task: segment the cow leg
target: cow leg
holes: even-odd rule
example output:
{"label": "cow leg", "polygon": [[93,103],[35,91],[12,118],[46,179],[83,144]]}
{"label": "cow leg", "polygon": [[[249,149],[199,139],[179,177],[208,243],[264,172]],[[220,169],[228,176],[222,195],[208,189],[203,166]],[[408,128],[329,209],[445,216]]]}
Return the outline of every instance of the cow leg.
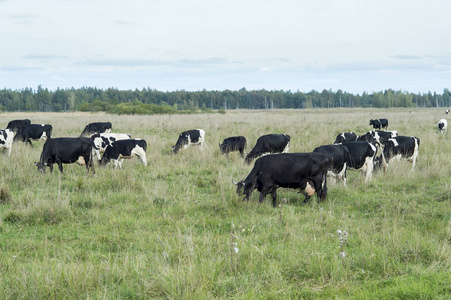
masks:
{"label": "cow leg", "polygon": [[240,154],[243,159],[244,157],[244,149],[239,149]]}
{"label": "cow leg", "polygon": [[32,139],[26,138],[26,144],[28,142],[31,147],[33,147],[31,140]]}
{"label": "cow leg", "polygon": [[259,198],[259,202],[262,203],[266,197],[267,193],[265,189],[263,190],[262,190],[260,195]]}
{"label": "cow leg", "polygon": [[61,161],[59,161],[58,163],[57,161],[58,167],[61,173],[63,173],[63,166]]}
{"label": "cow leg", "polygon": [[303,204],[307,204],[309,202],[310,198],[311,197],[307,194],[303,194],[305,195],[305,200],[304,198]]}
{"label": "cow leg", "polygon": [[274,187],[271,192],[271,195],[273,203],[273,207],[276,207],[277,203],[277,195],[276,193],[277,187]]}
{"label": "cow leg", "polygon": [[[49,166],[50,171],[52,174],[53,170],[53,164],[52,162]],[[44,171],[45,169],[45,164],[44,166]]]}

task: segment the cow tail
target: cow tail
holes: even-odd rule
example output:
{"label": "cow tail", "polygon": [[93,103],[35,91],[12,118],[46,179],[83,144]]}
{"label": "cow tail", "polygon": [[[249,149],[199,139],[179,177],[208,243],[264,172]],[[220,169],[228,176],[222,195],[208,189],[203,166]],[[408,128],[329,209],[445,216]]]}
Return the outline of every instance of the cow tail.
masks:
{"label": "cow tail", "polygon": [[95,170],[93,158],[93,152],[94,152],[93,148],[95,148],[95,146],[92,138],[91,143],[91,150],[89,155],[89,159],[88,174],[89,172],[89,166],[91,169],[93,174],[95,174]]}

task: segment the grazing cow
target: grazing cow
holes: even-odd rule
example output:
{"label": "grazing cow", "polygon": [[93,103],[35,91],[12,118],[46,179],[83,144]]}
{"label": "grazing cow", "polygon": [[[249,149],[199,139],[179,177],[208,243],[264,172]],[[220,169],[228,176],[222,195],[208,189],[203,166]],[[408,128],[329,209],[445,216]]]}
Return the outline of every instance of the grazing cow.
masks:
{"label": "grazing cow", "polygon": [[53,130],[52,125],[48,124],[31,124],[21,128],[17,133],[14,138],[14,140],[18,140],[23,142],[28,143],[32,146],[31,140],[37,140],[41,139],[46,140],[51,138],[52,128]]}
{"label": "grazing cow", "polygon": [[420,143],[420,139],[412,136],[398,136],[389,140],[385,145],[383,152],[377,159],[375,162],[375,166],[378,170],[382,165],[385,170],[389,164],[393,161],[398,161],[402,158],[407,160],[412,163],[412,171],[414,170],[415,164],[418,158],[418,151]]}
{"label": "grazing cow", "polygon": [[366,141],[371,143],[376,141],[377,142],[381,144],[385,144],[388,140],[394,137],[398,136],[397,130],[391,131],[372,130],[363,135],[358,138],[358,141]]}
{"label": "grazing cow", "polygon": [[451,111],[448,109],[446,109],[445,112],[447,114]]}
{"label": "grazing cow", "polygon": [[259,202],[263,202],[267,194],[271,194],[273,207],[277,206],[277,196],[276,191],[278,187],[286,188],[299,189],[304,192],[305,198],[304,203],[308,202],[309,198],[316,192],[318,201],[326,199],[327,193],[327,188],[326,179],[327,175],[328,159],[323,155],[319,153],[283,153],[277,154],[267,155],[257,159],[252,170],[244,180],[236,183],[237,187],[237,194],[244,192],[245,200],[249,199],[254,189],[257,189],[260,193]]}
{"label": "grazing cow", "polygon": [[336,144],[332,145],[325,145],[317,147],[312,151],[315,153],[320,153],[326,156],[329,162],[327,175],[333,179],[333,182],[335,182],[336,178],[343,180],[343,184],[346,185],[347,176],[346,171],[347,167],[347,163],[350,159],[349,151],[346,145],[340,144]]}
{"label": "grazing cow", "polygon": [[438,123],[438,128],[440,132],[441,133],[443,134],[447,129],[447,120],[445,119],[441,119]]}
{"label": "grazing cow", "polygon": [[98,133],[91,136],[91,139],[93,139],[94,145],[94,150],[95,154],[99,161],[101,160],[101,153],[105,153],[106,147],[110,145],[114,142],[118,140],[124,140],[131,139],[131,137],[129,134],[119,133]]}
{"label": "grazing cow", "polygon": [[369,142],[363,141],[356,141],[350,142],[343,144],[348,148],[349,154],[348,168],[362,171],[365,175],[365,182],[371,180],[373,169],[374,163],[374,159],[376,155],[377,151],[377,147]]}
{"label": "grazing cow", "polygon": [[372,125],[373,127],[373,129],[378,129],[385,128],[387,131],[388,127],[388,120],[386,119],[371,119],[369,125]]}
{"label": "grazing cow", "polygon": [[147,166],[147,162],[146,155],[147,144],[145,140],[141,139],[130,139],[126,140],[119,140],[112,143],[111,145],[107,146],[105,151],[100,161],[100,165],[105,166],[112,158],[115,170],[119,166],[120,169],[122,169],[122,163],[124,159],[129,159],[137,155],[139,162],[145,166]]}
{"label": "grazing cow", "polygon": [[243,159],[244,157],[244,150],[247,146],[247,142],[244,136],[235,136],[234,137],[230,137],[223,140],[222,144],[218,144],[221,152],[221,154],[226,154],[227,158],[228,157],[228,153],[234,151],[239,151]]}
{"label": "grazing cow", "polygon": [[22,120],[13,120],[9,122],[6,129],[9,129],[13,131],[13,132],[17,132],[23,127],[27,126],[31,124],[31,121],[28,119],[24,119]]}
{"label": "grazing cow", "polygon": [[193,129],[195,130],[191,130],[185,131],[180,134],[176,143],[172,148],[173,153],[176,154],[182,149],[184,149],[190,146],[198,145],[200,149],[202,149],[205,143],[205,131],[202,129]]}
{"label": "grazing cow", "polygon": [[12,130],[8,129],[2,130],[0,128],[0,148],[4,148],[8,150],[8,156],[10,156],[13,140],[14,133]]}
{"label": "grazing cow", "polygon": [[83,137],[79,137],[75,138],[49,138],[44,145],[40,158],[40,161],[35,163],[39,171],[45,172],[46,166],[50,167],[50,172],[53,172],[53,164],[58,164],[59,170],[63,172],[63,164],[77,163],[81,165],[86,165],[87,173],[89,173],[89,168],[91,168],[93,174],[95,174],[94,164],[92,160],[92,151],[93,143],[92,139]]}
{"label": "grazing cow", "polygon": [[335,144],[339,143],[343,143],[352,141],[356,141],[359,137],[360,136],[353,132],[343,132],[338,134],[334,143]]}
{"label": "grazing cow", "polygon": [[90,123],[87,125],[86,126],[80,136],[90,136],[94,134],[100,133],[111,132],[112,126],[111,122],[93,122],[95,123]]}
{"label": "grazing cow", "polygon": [[285,153],[289,151],[290,136],[285,134],[267,134],[269,135],[264,135],[258,138],[256,144],[251,151],[251,152],[246,155],[245,159],[245,163],[250,164],[254,159],[266,154],[281,153]]}

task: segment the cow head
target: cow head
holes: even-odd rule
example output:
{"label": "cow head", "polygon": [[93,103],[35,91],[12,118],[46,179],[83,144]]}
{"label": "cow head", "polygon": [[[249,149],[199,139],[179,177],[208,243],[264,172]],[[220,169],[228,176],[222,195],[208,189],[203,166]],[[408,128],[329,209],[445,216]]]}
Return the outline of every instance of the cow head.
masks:
{"label": "cow head", "polygon": [[223,144],[219,144],[218,142],[219,149],[220,147],[221,154],[224,154],[229,152],[228,149],[228,145]]}
{"label": "cow head", "polygon": [[254,189],[256,182],[257,178],[254,179],[256,180],[249,182],[247,182],[244,180],[237,182],[232,181],[237,187],[236,191],[238,195],[240,195],[244,194],[246,200],[248,200],[250,197]]}
{"label": "cow head", "polygon": [[369,125],[373,125],[374,124],[374,120],[372,118],[369,122]]}
{"label": "cow head", "polygon": [[43,173],[45,173],[46,167],[47,166],[43,163],[39,162],[36,162],[34,163],[37,168],[37,170]]}

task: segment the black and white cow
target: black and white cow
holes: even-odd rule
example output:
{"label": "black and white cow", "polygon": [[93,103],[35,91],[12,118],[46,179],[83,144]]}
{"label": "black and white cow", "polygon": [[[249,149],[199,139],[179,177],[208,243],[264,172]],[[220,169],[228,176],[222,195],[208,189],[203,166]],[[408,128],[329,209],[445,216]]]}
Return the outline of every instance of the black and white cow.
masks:
{"label": "black and white cow", "polygon": [[203,147],[205,143],[205,131],[202,129],[193,129],[195,130],[191,130],[185,131],[181,133],[180,134],[176,143],[172,148],[173,153],[175,154],[179,152],[181,149],[189,148],[188,147],[196,145],[202,150]]}
{"label": "black and white cow", "polygon": [[88,174],[91,167],[92,174],[95,174],[94,164],[92,158],[92,151],[93,143],[92,139],[83,137],[71,138],[64,138],[49,138],[44,145],[40,158],[40,161],[35,163],[39,171],[44,172],[47,166],[49,167],[51,172],[53,172],[53,164],[57,164],[61,172],[63,172],[63,164],[77,163],[81,165],[86,165]]}
{"label": "black and white cow", "polygon": [[31,140],[37,140],[41,139],[46,140],[51,138],[52,130],[52,125],[48,124],[30,124],[19,129],[14,138],[15,141],[21,141],[27,143],[29,143],[31,147],[32,145]]}
{"label": "black and white cow", "polygon": [[121,133],[98,133],[91,136],[91,139],[93,139],[94,145],[94,152],[99,161],[101,160],[101,153],[105,153],[106,147],[110,145],[114,142],[120,140],[127,140],[132,138],[129,134]]}
{"label": "black and white cow", "polygon": [[280,153],[285,153],[289,151],[290,136],[285,134],[268,134],[262,136],[258,138],[256,143],[252,150],[246,155],[245,159],[245,163],[250,164],[254,159],[267,154]]}
{"label": "black and white cow", "polygon": [[112,123],[110,122],[92,122],[94,123],[89,123],[84,129],[80,136],[90,136],[94,134],[100,133],[111,132],[112,127]]}
{"label": "black and white cow", "polygon": [[348,148],[349,154],[349,160],[347,165],[349,169],[359,170],[364,173],[366,182],[371,180],[374,164],[374,159],[378,150],[376,146],[371,143],[364,141],[356,141],[343,144]]}
{"label": "black and white cow", "polygon": [[382,166],[385,170],[391,162],[398,161],[404,159],[412,163],[412,171],[414,170],[415,164],[418,158],[418,152],[420,143],[420,139],[416,137],[410,136],[398,136],[389,140],[385,145],[382,155],[378,157],[375,163],[375,167],[378,169]]}
{"label": "black and white cow", "polygon": [[388,140],[397,136],[398,136],[397,130],[389,131],[372,130],[361,136],[358,139],[358,141],[366,141],[371,143],[376,141],[377,142],[384,145]]}
{"label": "black and white cow", "polygon": [[445,112],[447,114],[451,111],[448,109],[446,109]]}
{"label": "black and white cow", "polygon": [[443,119],[439,120],[438,124],[438,128],[440,132],[441,133],[443,134],[447,129],[447,121],[446,119]]}
{"label": "black and white cow", "polygon": [[371,119],[369,123],[369,125],[372,125],[373,127],[373,129],[378,129],[385,128],[387,131],[388,127],[388,120],[386,119]]}
{"label": "black and white cow", "polygon": [[25,119],[21,120],[13,120],[9,122],[6,128],[12,130],[13,132],[17,132],[23,127],[27,126],[31,124],[31,121],[28,119]]}
{"label": "black and white cow", "polygon": [[244,158],[244,150],[247,146],[247,142],[244,136],[233,136],[235,137],[230,137],[223,140],[222,144],[218,144],[221,152],[221,154],[226,154],[227,158],[228,157],[228,153],[234,151],[239,151],[242,157]]}
{"label": "black and white cow", "polygon": [[4,148],[8,151],[8,155],[9,157],[11,152],[13,141],[14,133],[12,130],[8,129],[2,130],[0,128],[0,149],[3,148]]}
{"label": "black and white cow", "polygon": [[277,197],[276,190],[280,187],[284,188],[299,189],[304,192],[305,197],[304,204],[316,192],[318,201],[326,199],[327,193],[327,186],[326,182],[328,163],[328,159],[323,155],[319,153],[284,153],[263,156],[256,160],[253,168],[245,180],[235,183],[237,186],[237,193],[239,194],[243,192],[247,201],[255,188],[260,192],[259,202],[263,202],[267,194],[271,194],[273,207],[277,206]]}
{"label": "black and white cow", "polygon": [[349,149],[345,146],[346,144],[336,144],[332,145],[327,145],[319,146],[312,151],[316,153],[321,153],[327,157],[329,162],[327,175],[334,180],[333,181],[334,183],[337,178],[340,180],[343,180],[343,184],[346,185],[347,176],[346,172],[347,168],[347,164],[350,159]]}
{"label": "black and white cow", "polygon": [[353,132],[343,132],[338,134],[334,143],[335,144],[339,143],[343,143],[352,141],[356,141],[359,137],[360,136]]}
{"label": "black and white cow", "polygon": [[114,167],[115,169],[119,166],[120,169],[122,169],[122,163],[124,159],[129,159],[136,156],[139,162],[145,166],[147,166],[147,162],[146,155],[147,144],[145,140],[141,139],[130,139],[126,140],[119,140],[112,143],[111,145],[107,146],[105,151],[100,161],[100,165],[104,166],[112,160],[113,160]]}

